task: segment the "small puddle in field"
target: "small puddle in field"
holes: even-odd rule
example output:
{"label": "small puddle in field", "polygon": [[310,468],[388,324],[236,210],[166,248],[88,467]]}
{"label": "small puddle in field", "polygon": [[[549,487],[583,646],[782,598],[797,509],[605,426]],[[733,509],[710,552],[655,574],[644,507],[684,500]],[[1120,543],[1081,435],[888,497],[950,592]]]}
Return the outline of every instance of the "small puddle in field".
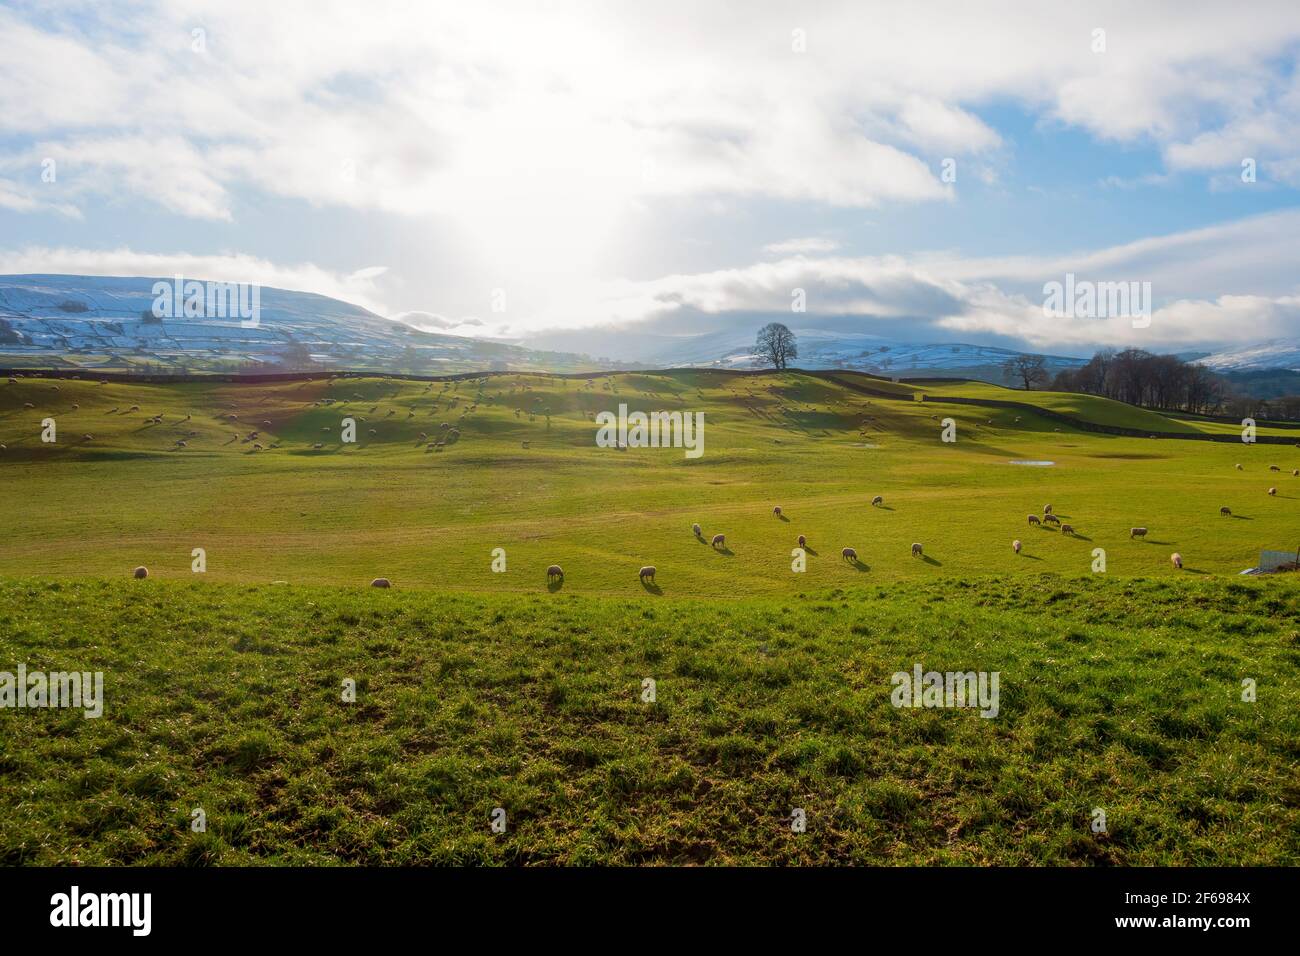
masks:
{"label": "small puddle in field", "polygon": [[1008,462],[1014,465],[1043,467],[1054,466],[1056,462],[1047,460],[1012,460]]}
{"label": "small puddle in field", "polygon": [[864,443],[853,443],[850,447],[859,448],[865,448],[872,449],[880,447],[874,444]]}

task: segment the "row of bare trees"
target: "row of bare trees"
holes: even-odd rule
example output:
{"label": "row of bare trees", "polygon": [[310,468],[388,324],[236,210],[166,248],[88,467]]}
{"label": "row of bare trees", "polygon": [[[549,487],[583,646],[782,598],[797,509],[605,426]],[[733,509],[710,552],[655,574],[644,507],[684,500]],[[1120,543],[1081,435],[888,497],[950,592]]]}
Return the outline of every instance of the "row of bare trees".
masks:
{"label": "row of bare trees", "polygon": [[[1100,350],[1082,368],[1061,370],[1050,382],[1054,390],[1092,394],[1158,410],[1282,420],[1300,420],[1300,396],[1290,395],[1266,400],[1235,392],[1230,381],[1198,364],[1186,362],[1172,355],[1157,355],[1140,349],[1112,350]],[[1037,356],[1018,356],[1006,369],[1008,379],[1027,388],[1047,384],[1047,376],[1041,364],[1032,361]]]}

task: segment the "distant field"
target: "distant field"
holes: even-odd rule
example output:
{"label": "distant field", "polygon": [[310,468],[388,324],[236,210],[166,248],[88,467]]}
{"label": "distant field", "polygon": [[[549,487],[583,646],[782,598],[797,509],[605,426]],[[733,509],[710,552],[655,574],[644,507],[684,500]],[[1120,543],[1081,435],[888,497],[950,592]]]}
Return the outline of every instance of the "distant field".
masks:
{"label": "distant field", "polygon": [[[795,373],[752,376],[686,371],[573,380],[514,375],[434,385],[376,378],[263,385],[131,385],[27,379],[0,385],[1,574],[121,577],[142,563],[158,578],[191,578],[191,550],[206,549],[208,581],[354,584],[386,575],[401,589],[546,592],[545,567],[563,565],[563,592],[650,597],[737,597],[892,580],[941,580],[958,574],[1092,574],[1093,549],[1105,548],[1108,574],[1171,576],[1170,553],[1182,553],[1188,574],[1233,574],[1256,563],[1259,551],[1300,546],[1300,448],[1113,437],[1082,432],[1030,413],[872,397],[832,381]],[[632,410],[704,411],[705,454],[692,461],[679,449],[601,449],[591,415],[624,403]],[[1048,502],[1077,529],[1076,538],[1026,524]],[[810,544],[806,573],[791,572],[791,552],[800,533]],[[656,564],[661,595],[647,594],[636,575],[642,564]],[[356,418],[358,444],[339,443],[342,418]],[[438,451],[428,446],[447,423],[460,439]],[[940,418],[957,420],[957,442],[940,441]],[[41,443],[41,421],[55,418],[58,443]],[[495,548],[506,550],[506,573],[491,571]],[[1052,406],[1051,394],[1010,393]],[[858,566],[840,560],[845,546],[858,550]],[[1132,526],[1149,527],[1146,541],[1128,539]],[[706,539],[724,532],[727,549],[712,549]],[[1010,461],[1054,461],[1050,468],[1012,465]],[[912,542],[923,543],[925,559],[910,557]]]}
{"label": "distant field", "polygon": [[[1029,576],[875,584],[864,574],[826,592],[728,601],[658,601],[565,595],[440,595],[428,592],[163,581],[0,579],[0,660],[48,670],[102,670],[105,702],[101,719],[66,711],[0,710],[0,864],[654,863],[1255,865],[1300,863],[1300,604],[1291,581]],[[1000,672],[999,713],[891,707],[892,673],[924,669]],[[506,810],[506,833],[490,833],[491,813]],[[207,832],[190,831],[195,808],[206,814]],[[1256,682],[1257,701],[1241,700],[1245,678]],[[806,833],[791,831],[795,809],[805,811]],[[356,681],[356,702],[341,701],[346,679]],[[656,680],[654,703],[642,701],[645,678]],[[1105,833],[1092,831],[1098,809],[1105,813]]]}

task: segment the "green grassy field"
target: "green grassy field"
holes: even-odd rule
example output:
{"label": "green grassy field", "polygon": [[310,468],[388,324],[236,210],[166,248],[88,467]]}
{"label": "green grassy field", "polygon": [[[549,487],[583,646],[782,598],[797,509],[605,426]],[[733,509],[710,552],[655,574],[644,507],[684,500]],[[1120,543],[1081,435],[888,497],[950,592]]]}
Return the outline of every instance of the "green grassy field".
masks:
{"label": "green grassy field", "polygon": [[[1172,551],[1182,553],[1188,573],[1234,573],[1254,564],[1260,549],[1292,549],[1300,543],[1300,448],[1102,437],[1013,411],[866,397],[844,386],[803,375],[740,376],[694,371],[581,380],[512,376],[446,385],[367,379],[260,386],[207,384],[149,386],[22,380],[0,388],[0,468],[7,492],[0,501],[0,574],[121,576],[142,563],[157,577],[189,577],[193,548],[206,549],[208,580],[356,584],[384,575],[400,587],[488,591],[545,591],[548,564],[565,567],[564,592],[644,596],[636,570],[654,563],[663,596],[733,597],[892,579],[941,579],[955,574],[1090,573],[1096,547],[1106,550],[1108,574],[1168,575]],[[705,454],[692,461],[679,449],[596,448],[593,414],[623,402],[631,409],[705,412]],[[1076,529],[1077,538],[1026,524],[1048,502]],[[800,533],[809,539],[807,572],[793,573],[790,553]],[[441,450],[427,446],[444,422],[461,436]],[[357,444],[340,444],[340,421],[351,415],[357,422]],[[939,440],[942,417],[958,421],[956,443]],[[58,443],[40,442],[41,420],[56,421]],[[495,548],[506,550],[506,573],[491,571]],[[858,566],[839,559],[845,545],[858,550]],[[1147,541],[1128,539],[1132,526],[1149,527]],[[719,531],[727,536],[726,551],[705,543]],[[911,542],[923,543],[926,559],[910,558]],[[1051,460],[1048,468],[1010,464],[1022,460]]]}
{"label": "green grassy field", "polygon": [[[568,379],[513,374],[434,384],[376,377],[293,383],[141,385],[24,378],[0,386],[0,668],[103,670],[106,715],[0,709],[0,859],[6,863],[847,862],[894,863],[1297,863],[1300,628],[1295,575],[1237,579],[1262,550],[1300,547],[1300,448],[1099,436],[1029,412],[916,401],[917,388],[863,378],[691,371]],[[891,707],[889,675],[921,663],[925,669],[1000,672],[1001,714]],[[619,407],[705,413],[704,455],[688,460],[682,448],[597,448],[593,415]],[[1192,425],[1094,398],[1078,413],[1165,433]],[[1077,535],[1027,525],[1050,502]],[[941,384],[935,394],[978,394],[995,386]],[[807,535],[806,571],[791,567],[798,534]],[[187,829],[194,806],[209,814],[207,834]],[[507,834],[489,832],[489,813],[507,809]],[[1010,393],[1061,412],[1051,393]],[[808,832],[790,832],[792,808],[806,809]],[[1107,833],[1089,830],[1092,808],[1107,811]],[[659,682],[654,705],[639,700],[645,677]],[[357,703],[339,701],[342,680],[357,681]],[[957,442],[941,441],[942,418],[957,420]],[[346,417],[356,419],[357,443],[339,441]],[[1258,682],[1258,701],[1240,700],[1245,678]],[[57,442],[41,442],[42,420],[54,419]],[[659,569],[651,587],[637,579],[643,564]],[[205,549],[206,571],[192,571],[193,549]]]}
{"label": "green grassy field", "polygon": [[[77,712],[0,711],[0,862],[7,864],[481,863],[1294,864],[1300,861],[1300,701],[1297,591],[1288,582],[1034,577],[856,586],[810,595],[732,601],[646,601],[558,595],[450,595],[355,588],[223,585],[160,581],[0,581],[0,658],[42,668],[104,671],[104,717],[86,720]],[[918,664],[933,670],[998,670],[1000,713],[892,707],[890,675]],[[494,808],[506,810],[506,833],[489,830]],[[1257,702],[1241,701],[1242,679],[1256,680]],[[190,831],[193,809],[205,811],[207,832]],[[355,703],[340,700],[345,679],[357,682]],[[805,810],[807,832],[792,832],[794,809]],[[656,680],[655,702],[641,700],[644,678]],[[1094,809],[1105,811],[1106,833],[1093,833]]]}

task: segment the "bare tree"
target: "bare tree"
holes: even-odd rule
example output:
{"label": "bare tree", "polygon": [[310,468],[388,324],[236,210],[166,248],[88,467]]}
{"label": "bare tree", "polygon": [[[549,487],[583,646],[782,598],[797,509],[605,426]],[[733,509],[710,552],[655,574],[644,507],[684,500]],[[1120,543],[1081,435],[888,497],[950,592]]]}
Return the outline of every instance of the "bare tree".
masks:
{"label": "bare tree", "polygon": [[787,367],[789,360],[798,357],[796,338],[786,326],[780,323],[769,323],[759,331],[756,343],[756,352],[763,357],[777,369],[783,369]]}
{"label": "bare tree", "polygon": [[1030,390],[1036,385],[1045,385],[1049,380],[1049,375],[1046,367],[1044,355],[1028,355],[1020,354],[1012,357],[1005,362],[1002,369],[1005,378],[1009,381],[1020,381],[1025,390]]}

